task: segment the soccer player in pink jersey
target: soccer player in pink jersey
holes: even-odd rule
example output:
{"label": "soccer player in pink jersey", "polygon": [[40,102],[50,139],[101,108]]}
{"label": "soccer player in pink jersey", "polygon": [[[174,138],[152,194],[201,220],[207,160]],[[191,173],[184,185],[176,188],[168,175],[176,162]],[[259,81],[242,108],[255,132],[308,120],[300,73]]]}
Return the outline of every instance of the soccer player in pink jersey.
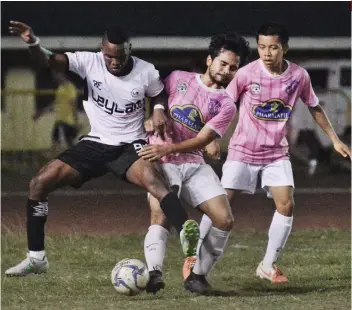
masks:
{"label": "soccer player in pink jersey", "polygon": [[[261,176],[261,186],[275,202],[276,208],[269,231],[269,239],[265,256],[258,266],[256,272],[257,276],[275,283],[289,282],[275,264],[286,243],[292,227],[294,202],[293,195],[294,184],[291,165],[288,154],[288,144],[285,136],[287,124],[296,101],[300,98],[307,106],[309,111],[316,122],[332,140],[335,150],[345,157],[351,155],[349,148],[339,140],[315,94],[307,71],[299,66],[284,59],[284,55],[287,53],[289,36],[287,30],[281,25],[270,22],[263,25],[259,30],[256,38],[258,46],[259,59],[252,62],[240,69],[226,90],[229,95],[235,102],[239,102],[239,122],[229,144],[227,160],[223,167],[222,185],[226,189],[230,203],[233,203],[236,190],[253,194],[256,188],[258,174]],[[200,225],[202,231],[209,219],[205,218],[204,223]]]}
{"label": "soccer player in pink jersey", "polygon": [[[198,249],[199,254],[193,269],[186,268],[184,275],[184,285],[186,290],[201,294],[206,294],[210,292],[211,288],[206,278],[212,267],[222,254],[233,226],[233,217],[225,191],[213,169],[205,163],[201,150],[215,139],[223,135],[234,117],[236,109],[232,99],[226,94],[224,88],[232,79],[239,66],[247,57],[249,53],[248,42],[236,33],[219,35],[212,37],[209,48],[209,55],[206,61],[208,70],[203,74],[181,71],[174,71],[165,79],[165,89],[169,97],[168,102],[170,126],[164,142],[156,136],[152,136],[149,141],[152,145],[144,147],[139,153],[144,159],[153,160],[161,160],[163,172],[171,187],[175,189],[180,197],[209,217],[213,224],[209,229]],[[165,286],[162,276],[162,267],[166,249],[166,244],[170,226],[162,212],[158,202],[153,196],[149,195],[149,201],[151,208],[151,224],[145,239],[145,255],[151,278],[146,291],[155,293]],[[194,256],[187,262],[190,264],[195,261],[196,251],[193,246],[194,252],[186,256]]]}

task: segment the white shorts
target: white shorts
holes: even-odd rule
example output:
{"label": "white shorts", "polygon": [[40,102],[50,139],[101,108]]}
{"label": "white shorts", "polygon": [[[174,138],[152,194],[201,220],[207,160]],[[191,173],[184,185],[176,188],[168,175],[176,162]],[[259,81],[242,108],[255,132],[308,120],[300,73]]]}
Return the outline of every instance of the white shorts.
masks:
{"label": "white shorts", "polygon": [[221,195],[226,195],[226,192],[222,186],[218,177],[212,168],[206,164],[196,164],[192,163],[178,164],[164,163],[161,164],[163,171],[165,177],[171,187],[177,187],[178,196],[192,206],[195,207],[208,200]]}
{"label": "white shorts", "polygon": [[294,189],[294,183],[291,163],[290,160],[285,159],[276,161],[267,165],[256,165],[245,163],[238,161],[226,161],[223,166],[222,171],[223,173],[221,181],[222,185],[225,189],[231,189],[240,190],[246,193],[254,194],[256,189],[258,174],[261,176],[261,187],[267,192],[267,196],[271,198],[272,197],[269,190],[269,186],[292,186]]}

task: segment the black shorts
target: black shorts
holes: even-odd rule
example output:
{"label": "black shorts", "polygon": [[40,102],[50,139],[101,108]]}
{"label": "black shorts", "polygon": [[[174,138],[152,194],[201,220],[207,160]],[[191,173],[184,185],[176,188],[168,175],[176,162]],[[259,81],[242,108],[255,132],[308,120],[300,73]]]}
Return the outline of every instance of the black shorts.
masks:
{"label": "black shorts", "polygon": [[[112,172],[116,176],[126,181],[126,174],[131,165],[140,158],[136,152],[148,143],[144,140],[138,140],[118,146],[112,146],[88,140],[82,140],[71,148],[65,151],[58,156],[58,159],[64,162],[79,172],[81,179],[81,183],[74,187],[78,187],[89,180],[103,175],[108,172]],[[109,168],[109,163],[114,162],[113,168]]]}

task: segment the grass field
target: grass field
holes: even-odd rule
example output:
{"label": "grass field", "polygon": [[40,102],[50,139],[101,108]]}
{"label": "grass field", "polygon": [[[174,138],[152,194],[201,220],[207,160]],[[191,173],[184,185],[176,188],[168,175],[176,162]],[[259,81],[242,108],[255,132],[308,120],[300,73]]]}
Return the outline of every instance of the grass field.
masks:
{"label": "grass field", "polygon": [[266,233],[234,232],[224,256],[214,269],[209,279],[213,287],[222,291],[222,296],[197,296],[184,291],[181,276],[182,256],[178,241],[173,235],[169,240],[168,249],[164,267],[166,289],[155,296],[144,293],[134,297],[119,296],[115,291],[110,281],[110,272],[116,262],[126,257],[143,259],[143,235],[130,235],[114,237],[87,236],[47,237],[47,250],[51,268],[47,274],[25,278],[7,278],[3,276],[5,269],[25,257],[26,239],[24,235],[8,233],[2,235],[2,309],[61,309],[95,309],[99,310],[114,309],[246,309],[351,309],[350,285],[351,281],[350,231],[335,230],[317,231],[293,232],[280,262],[283,271],[289,275],[290,283],[283,285],[274,285],[255,278],[254,273],[257,264],[264,254],[266,242]]}

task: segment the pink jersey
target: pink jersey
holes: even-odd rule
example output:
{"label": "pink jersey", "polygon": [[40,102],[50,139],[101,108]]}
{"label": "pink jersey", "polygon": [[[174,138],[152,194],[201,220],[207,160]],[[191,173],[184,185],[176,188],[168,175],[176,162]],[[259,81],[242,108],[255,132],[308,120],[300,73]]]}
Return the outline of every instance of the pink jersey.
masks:
{"label": "pink jersey", "polygon": [[309,76],[306,70],[293,63],[287,61],[288,65],[288,69],[279,76],[272,76],[259,58],[239,70],[232,81],[228,86],[226,91],[235,102],[239,102],[239,121],[229,144],[228,156],[227,160],[234,160],[252,164],[268,164],[276,160],[288,158],[288,143],[286,137],[286,127],[294,106],[299,98],[307,105],[311,107],[318,105],[318,99],[313,90]]}
{"label": "pink jersey", "polygon": [[[213,89],[204,85],[200,78],[200,74],[182,71],[174,71],[165,79],[165,90],[168,96],[168,103],[170,123],[169,130],[170,133],[165,142],[155,136],[150,137],[149,143],[155,144],[171,143],[171,140],[175,143],[190,139],[195,137],[205,125],[213,130],[221,137],[223,136],[234,117],[236,110],[233,100],[226,94],[225,89]],[[203,154],[201,150],[188,153],[178,153],[162,158],[162,162],[178,164],[187,163],[204,163]]]}

